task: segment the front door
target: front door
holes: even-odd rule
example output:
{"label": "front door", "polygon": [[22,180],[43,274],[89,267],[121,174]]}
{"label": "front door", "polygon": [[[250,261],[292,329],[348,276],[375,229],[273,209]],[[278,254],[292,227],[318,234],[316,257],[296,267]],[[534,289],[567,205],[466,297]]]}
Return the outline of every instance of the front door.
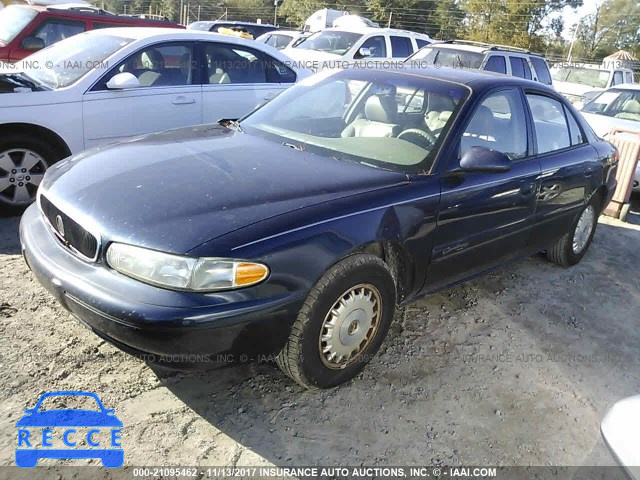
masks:
{"label": "front door", "polygon": [[487,147],[505,153],[512,161],[510,171],[498,173],[474,173],[444,174],[441,180],[441,198],[431,262],[425,289],[432,290],[464,279],[491,268],[524,251],[533,225],[540,171],[540,164],[528,151],[529,138],[522,95],[519,89],[511,88],[497,91],[489,95],[475,110],[460,140],[460,159],[471,146]]}
{"label": "front door", "polygon": [[[202,87],[194,76],[196,71],[193,53],[193,44],[189,42],[173,42],[152,45],[133,54],[103,77],[83,98],[83,112],[85,148],[134,136],[198,124],[202,124]],[[105,84],[114,76],[127,71],[137,77],[140,84],[138,87],[111,91]]]}

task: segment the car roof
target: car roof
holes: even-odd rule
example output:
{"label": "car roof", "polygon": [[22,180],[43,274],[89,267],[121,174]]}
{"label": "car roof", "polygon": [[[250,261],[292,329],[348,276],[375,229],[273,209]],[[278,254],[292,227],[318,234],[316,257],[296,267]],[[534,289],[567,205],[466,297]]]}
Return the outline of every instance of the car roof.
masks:
{"label": "car roof", "polygon": [[491,44],[480,42],[447,41],[435,42],[428,46],[434,48],[445,48],[453,50],[466,51],[480,53],[485,53],[489,52],[515,54],[516,55],[535,56],[543,58],[542,54],[534,53],[522,48],[507,45]]}
{"label": "car roof", "polygon": [[260,26],[261,27],[269,27],[278,28],[273,24],[238,21],[214,20],[216,21],[197,21],[192,24],[206,24],[212,26],[217,24],[232,25]]}
{"label": "car roof", "polygon": [[405,63],[405,68],[380,68],[375,70],[392,72],[400,74],[408,74],[418,76],[425,78],[452,82],[467,86],[475,91],[482,91],[492,89],[496,87],[519,86],[547,92],[559,96],[561,95],[552,88],[541,83],[513,76],[481,70],[460,68],[440,67],[420,68],[407,66]]}
{"label": "car roof", "polygon": [[[217,33],[199,30],[180,29],[159,27],[120,27],[100,29],[95,29],[83,33],[86,35],[96,35],[119,36],[136,40],[140,40],[152,37],[157,37],[161,38],[170,37],[177,40],[181,39],[185,40],[204,39],[224,41],[228,43],[236,43],[247,44],[246,41],[237,41],[242,39],[229,35],[225,35]],[[254,45],[251,41],[249,44]]]}
{"label": "car roof", "polygon": [[364,25],[362,26],[336,27],[330,27],[319,31],[333,31],[348,32],[366,34],[372,33],[385,34],[402,34],[407,36],[418,37],[431,38],[426,34],[405,30],[389,28],[372,27]]}
{"label": "car roof", "polygon": [[636,91],[640,90],[640,84],[636,83],[626,83],[622,84],[616,85],[610,88],[610,89],[623,90],[631,90]]}

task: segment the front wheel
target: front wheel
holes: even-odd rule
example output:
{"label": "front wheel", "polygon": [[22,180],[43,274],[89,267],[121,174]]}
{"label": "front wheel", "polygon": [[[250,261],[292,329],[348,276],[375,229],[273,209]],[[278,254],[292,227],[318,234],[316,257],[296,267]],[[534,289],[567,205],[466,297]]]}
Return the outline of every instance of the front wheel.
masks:
{"label": "front wheel", "polygon": [[378,350],[386,335],[394,315],[396,292],[394,280],[387,266],[380,258],[366,254],[359,254],[345,258],[330,269],[311,290],[293,326],[288,342],[277,357],[278,366],[296,382],[308,388],[331,388],[350,380],[358,374]]}
{"label": "front wheel", "polygon": [[50,166],[61,158],[60,154],[50,145],[34,136],[19,134],[9,134],[0,140],[0,216],[11,216],[20,214],[35,200],[38,187],[42,180],[46,171]]}
{"label": "front wheel", "polygon": [[546,255],[549,260],[559,265],[567,267],[577,264],[583,257],[586,253],[592,241],[596,229],[598,216],[600,212],[597,200],[595,197],[584,207],[580,214],[574,222],[570,231],[546,251]]}

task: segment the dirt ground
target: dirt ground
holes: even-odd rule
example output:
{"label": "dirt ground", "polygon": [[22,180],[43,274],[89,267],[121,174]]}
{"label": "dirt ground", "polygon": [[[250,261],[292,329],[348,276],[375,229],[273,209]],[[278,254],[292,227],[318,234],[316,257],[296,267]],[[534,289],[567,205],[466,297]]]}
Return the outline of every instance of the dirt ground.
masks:
{"label": "dirt ground", "polygon": [[592,247],[580,265],[564,270],[538,255],[466,284],[443,291],[411,305],[394,326],[380,353],[355,381],[334,390],[310,393],[294,384],[270,364],[203,372],[156,371],[98,338],[69,315],[38,284],[21,257],[17,233],[18,219],[0,219],[0,445],[0,465],[13,465],[17,422],[25,408],[31,408],[41,393],[53,390],[93,390],[124,423],[125,465],[407,465],[614,465],[601,439],[599,424],[605,412],[615,401],[639,392],[640,226],[602,218]]}

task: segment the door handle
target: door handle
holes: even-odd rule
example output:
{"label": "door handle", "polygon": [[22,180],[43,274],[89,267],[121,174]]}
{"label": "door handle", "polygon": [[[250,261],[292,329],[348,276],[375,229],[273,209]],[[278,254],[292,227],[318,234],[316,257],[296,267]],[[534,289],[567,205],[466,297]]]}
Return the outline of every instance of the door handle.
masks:
{"label": "door handle", "polygon": [[190,98],[182,96],[180,96],[175,98],[172,102],[173,105],[182,105],[193,104],[197,102],[194,98]]}
{"label": "door handle", "polygon": [[585,170],[585,177],[589,177],[593,175],[594,171],[594,169],[590,167]]}
{"label": "door handle", "polygon": [[523,195],[529,195],[533,192],[535,188],[535,184],[533,183],[525,183],[520,189],[520,193]]}

